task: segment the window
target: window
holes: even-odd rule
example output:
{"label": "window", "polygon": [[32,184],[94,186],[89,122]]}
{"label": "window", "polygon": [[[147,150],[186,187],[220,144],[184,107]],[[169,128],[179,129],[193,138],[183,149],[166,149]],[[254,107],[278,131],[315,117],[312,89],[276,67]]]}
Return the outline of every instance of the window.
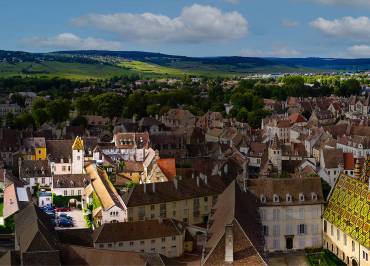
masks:
{"label": "window", "polygon": [[99,244],[99,248],[104,248],[104,244]]}
{"label": "window", "polygon": [[71,192],[71,196],[74,196],[74,190],[72,188]]}
{"label": "window", "polygon": [[299,217],[300,219],[304,219],[304,208],[300,208],[299,211]]}
{"label": "window", "polygon": [[140,245],[144,245],[145,241],[140,241]]}
{"label": "window", "polygon": [[307,232],[307,226],[304,224],[300,224],[296,227],[298,227],[297,229],[297,233],[300,235],[308,233]]}
{"label": "window", "polygon": [[154,239],[153,239],[151,240],[151,244],[153,244],[157,241]]}
{"label": "window", "polygon": [[130,246],[133,246],[134,244],[133,240],[132,242],[131,240],[129,243]]}
{"label": "window", "polygon": [[269,229],[267,225],[263,225],[263,232],[265,236],[268,236],[268,229]]}
{"label": "window", "polygon": [[204,197],[204,202],[208,202],[208,197]]}
{"label": "window", "polygon": [[347,235],[345,234],[343,234],[343,237],[344,245],[347,246]]}
{"label": "window", "polygon": [[332,224],[331,226],[331,236],[335,235],[334,234],[334,228]]}
{"label": "window", "polygon": [[276,194],[274,194],[273,197],[273,202],[279,202],[279,196]]}
{"label": "window", "polygon": [[326,234],[327,230],[327,222],[328,221],[324,220],[324,231]]}
{"label": "window", "polygon": [[217,195],[213,195],[215,196],[212,196],[212,206],[214,206],[216,204],[217,200]]}
{"label": "window", "polygon": [[280,228],[279,224],[275,224],[274,226],[273,224],[273,235],[275,236],[279,236],[280,234]]}
{"label": "window", "polygon": [[80,160],[80,156],[77,156],[77,160],[79,161]]}
{"label": "window", "polygon": [[273,249],[280,249],[280,243],[279,239],[274,239],[273,242]]}
{"label": "window", "polygon": [[286,194],[286,202],[291,202],[292,200],[292,198],[290,194]]}
{"label": "window", "polygon": [[299,195],[299,199],[302,203],[305,199],[305,198],[303,193],[300,193]]}
{"label": "window", "polygon": [[119,242],[118,246],[121,247],[123,246],[123,243],[121,242]]}
{"label": "window", "polygon": [[311,194],[311,199],[314,201],[318,200],[317,199],[317,194],[313,192]]}
{"label": "window", "polygon": [[340,231],[341,230],[337,229],[337,240],[340,241]]}
{"label": "window", "polygon": [[155,205],[151,205],[150,209],[153,210],[155,210]]}
{"label": "window", "polygon": [[80,197],[81,193],[81,190],[78,190],[78,194]]}
{"label": "window", "polygon": [[161,242],[165,242],[167,240],[164,238],[165,237],[161,238]]}
{"label": "window", "polygon": [[260,198],[261,203],[266,203],[266,197],[263,195],[261,195]]}
{"label": "window", "polygon": [[368,253],[364,251],[363,252],[363,259],[367,261],[368,261]]}
{"label": "window", "polygon": [[356,242],[352,241],[352,251],[355,252],[355,243]]}
{"label": "window", "polygon": [[278,209],[273,209],[273,219],[275,220],[279,220],[280,218],[280,210]]}
{"label": "window", "polygon": [[293,233],[293,228],[292,224],[286,224],[286,235],[292,235]]}
{"label": "window", "polygon": [[67,196],[67,190],[64,190],[63,192],[64,196]]}
{"label": "window", "polygon": [[112,244],[110,243],[108,243],[108,248],[112,248]]}
{"label": "window", "polygon": [[172,241],[175,241],[176,240],[176,236],[172,236]]}
{"label": "window", "polygon": [[62,171],[65,172],[66,170],[66,166],[62,166]]}

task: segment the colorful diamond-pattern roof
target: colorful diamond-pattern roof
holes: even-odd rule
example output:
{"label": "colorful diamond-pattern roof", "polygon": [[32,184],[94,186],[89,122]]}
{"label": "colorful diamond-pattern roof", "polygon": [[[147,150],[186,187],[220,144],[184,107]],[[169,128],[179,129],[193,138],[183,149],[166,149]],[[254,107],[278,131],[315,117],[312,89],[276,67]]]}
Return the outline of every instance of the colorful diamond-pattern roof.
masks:
{"label": "colorful diamond-pattern roof", "polygon": [[324,213],[324,218],[329,222],[333,224],[352,238],[357,240],[360,244],[369,249],[370,247],[370,192],[368,187],[369,185],[357,179],[345,175],[341,175],[333,190],[329,200],[328,205]]}
{"label": "colorful diamond-pattern roof", "polygon": [[83,141],[81,137],[77,136],[75,139],[73,144],[72,147],[73,150],[83,150],[84,148]]}

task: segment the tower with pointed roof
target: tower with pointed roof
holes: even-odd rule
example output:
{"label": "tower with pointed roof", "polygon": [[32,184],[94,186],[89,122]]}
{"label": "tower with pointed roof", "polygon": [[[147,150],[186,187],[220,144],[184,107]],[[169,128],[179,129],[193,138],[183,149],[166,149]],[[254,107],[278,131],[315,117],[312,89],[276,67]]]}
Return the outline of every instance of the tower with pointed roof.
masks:
{"label": "tower with pointed roof", "polygon": [[358,157],[356,160],[354,172],[354,176],[356,179],[360,179],[361,175],[361,168],[360,163]]}
{"label": "tower with pointed roof", "polygon": [[361,178],[360,176],[360,181],[368,185],[369,186],[368,189],[370,192],[370,156],[368,155],[364,163]]}
{"label": "tower with pointed roof", "polygon": [[278,138],[277,134],[275,134],[275,135],[270,146],[268,150],[269,160],[272,164],[277,170],[277,171],[279,175],[282,171],[282,153],[281,144]]}
{"label": "tower with pointed roof", "polygon": [[83,174],[84,170],[84,146],[83,141],[81,137],[77,136],[72,146],[72,174]]}

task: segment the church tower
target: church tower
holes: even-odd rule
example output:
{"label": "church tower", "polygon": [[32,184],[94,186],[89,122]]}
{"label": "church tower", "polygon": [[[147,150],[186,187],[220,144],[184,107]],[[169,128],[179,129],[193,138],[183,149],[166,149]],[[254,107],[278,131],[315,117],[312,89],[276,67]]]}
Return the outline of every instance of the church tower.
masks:
{"label": "church tower", "polygon": [[72,146],[72,174],[83,174],[84,172],[84,146],[83,141],[81,137],[77,136]]}
{"label": "church tower", "polygon": [[282,151],[280,142],[276,133],[275,135],[270,146],[268,150],[269,159],[274,167],[277,169],[279,175],[282,171]]}

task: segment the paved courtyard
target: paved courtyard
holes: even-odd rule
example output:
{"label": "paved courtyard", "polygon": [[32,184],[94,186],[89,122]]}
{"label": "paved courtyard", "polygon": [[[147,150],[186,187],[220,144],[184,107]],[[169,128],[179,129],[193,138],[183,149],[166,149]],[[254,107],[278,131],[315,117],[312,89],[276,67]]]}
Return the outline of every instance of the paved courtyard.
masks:
{"label": "paved courtyard", "polygon": [[[62,212],[72,217],[74,226],[72,227],[57,227],[57,229],[70,229],[72,228],[76,229],[87,228],[87,226],[83,216],[83,211],[78,209],[73,209],[69,212]],[[57,213],[58,215],[61,213]]]}
{"label": "paved courtyard", "polygon": [[308,266],[310,265],[304,252],[298,252],[300,251],[292,253],[286,254],[285,253],[273,254],[270,256],[269,265],[274,266]]}

